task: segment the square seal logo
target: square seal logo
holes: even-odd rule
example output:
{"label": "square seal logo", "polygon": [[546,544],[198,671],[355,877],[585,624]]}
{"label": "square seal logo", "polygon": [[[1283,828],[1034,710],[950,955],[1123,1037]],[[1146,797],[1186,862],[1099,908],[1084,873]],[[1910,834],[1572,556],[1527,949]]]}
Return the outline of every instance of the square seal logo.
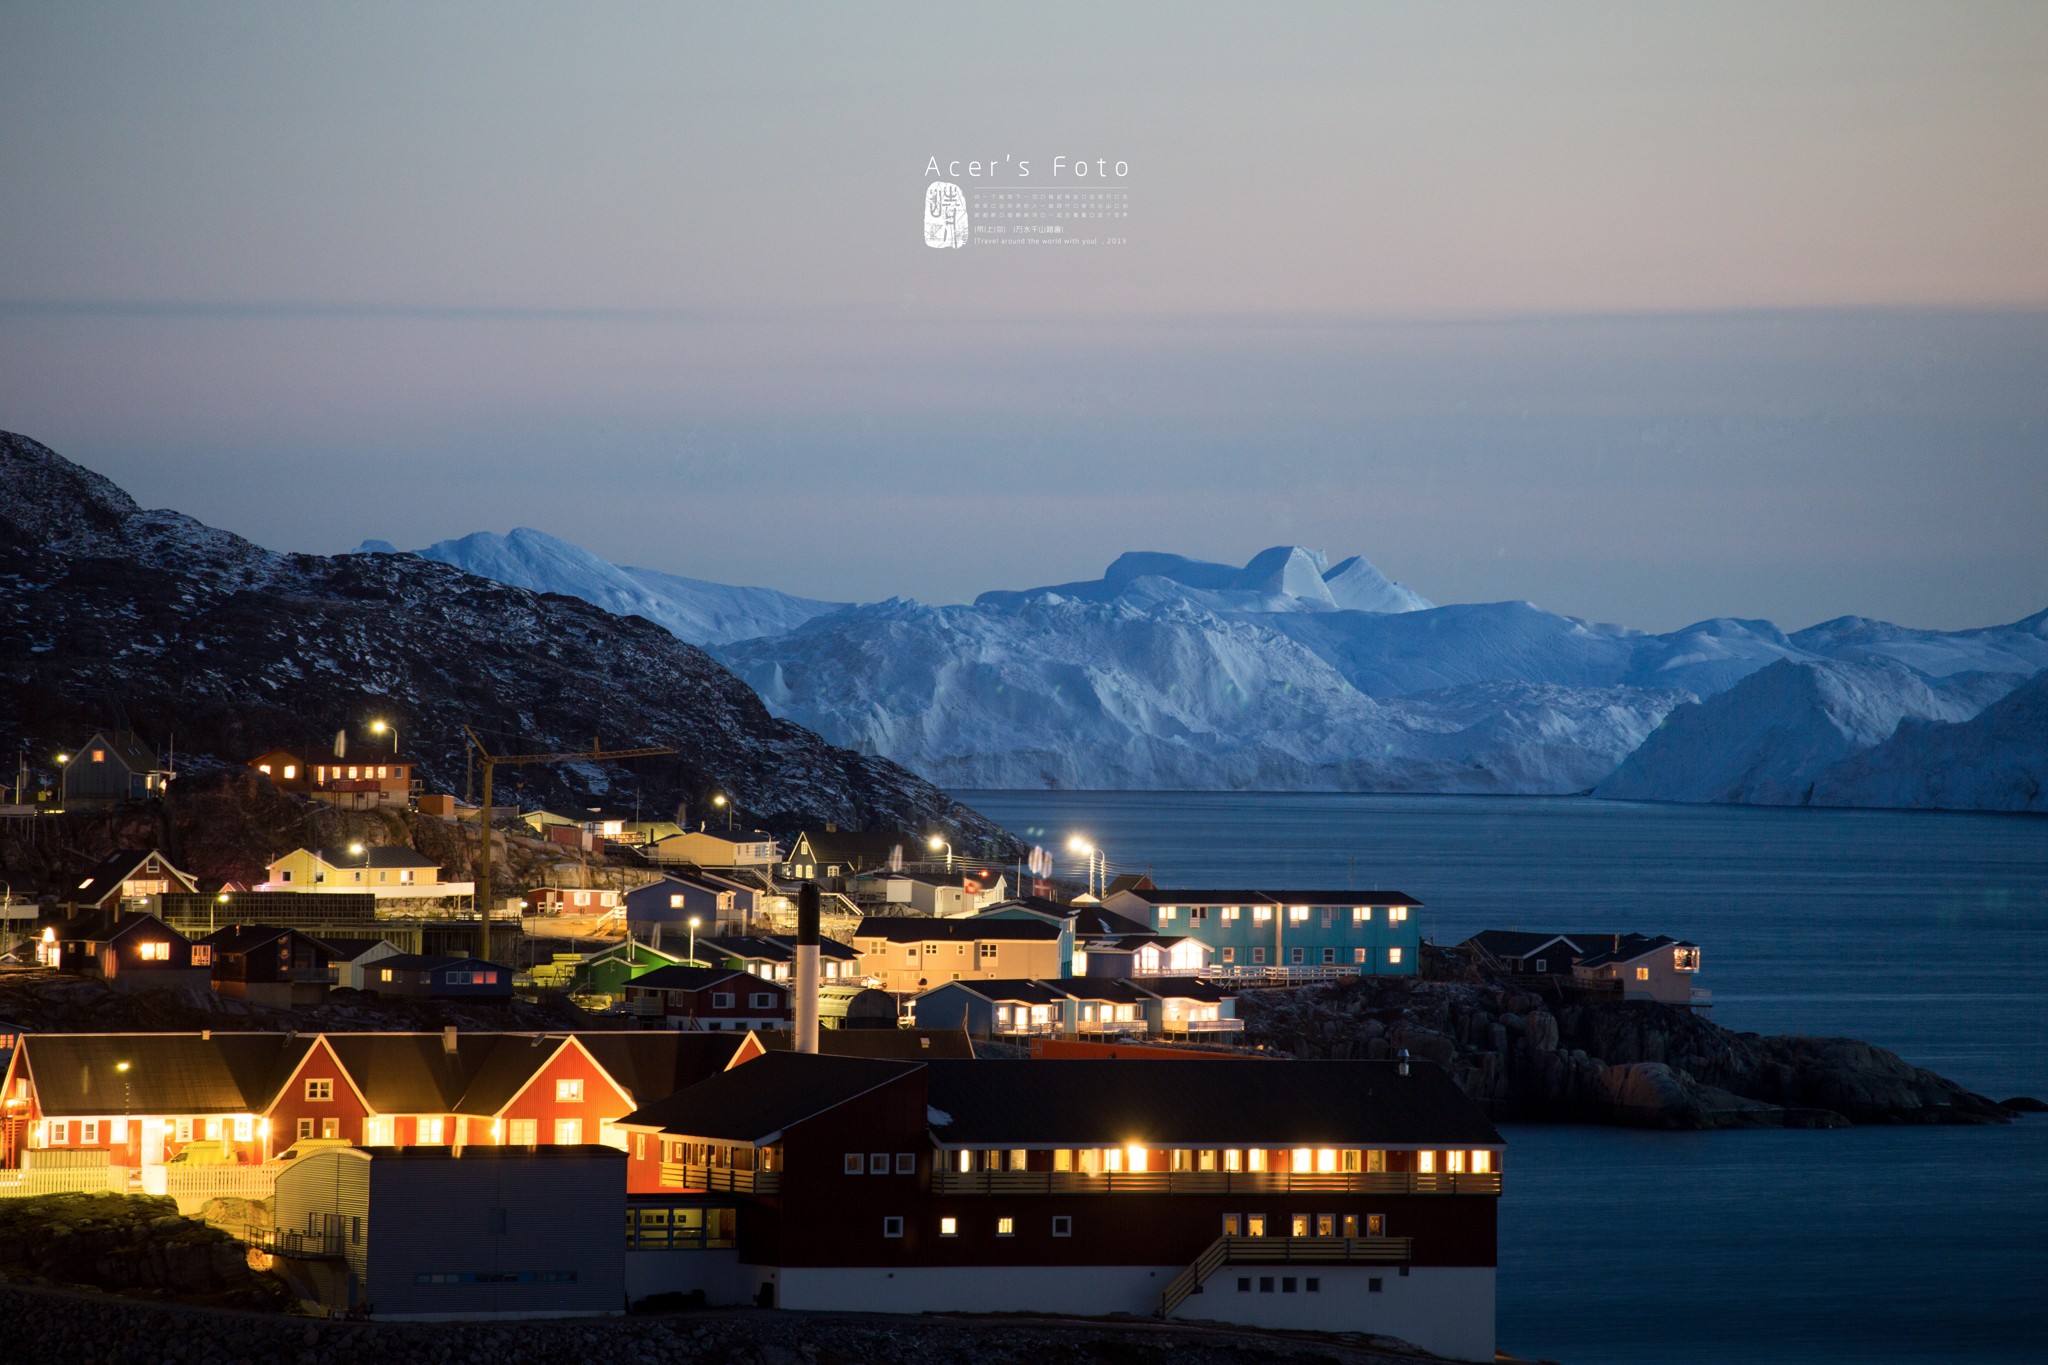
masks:
{"label": "square seal logo", "polygon": [[957,184],[942,181],[929,184],[924,191],[924,242],[929,247],[941,249],[965,247],[969,232],[968,214],[964,192]]}

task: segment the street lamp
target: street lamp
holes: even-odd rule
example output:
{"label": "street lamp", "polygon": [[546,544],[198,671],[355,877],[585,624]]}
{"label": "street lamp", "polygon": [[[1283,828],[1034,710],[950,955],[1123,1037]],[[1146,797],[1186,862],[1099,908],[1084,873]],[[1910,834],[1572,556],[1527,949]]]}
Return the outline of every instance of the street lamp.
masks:
{"label": "street lamp", "polygon": [[953,852],[951,844],[939,836],[933,835],[928,838],[928,848],[932,851],[938,851],[942,846],[946,852],[946,868],[949,873],[952,865]]}
{"label": "street lamp", "polygon": [[372,721],[369,727],[372,733],[381,735],[388,730],[392,737],[392,754],[395,759],[399,752],[399,744],[398,731],[395,723],[390,723],[380,718]]}
{"label": "street lamp", "polygon": [[697,916],[691,916],[687,922],[690,933],[689,942],[689,961],[691,965],[697,965],[694,948],[696,932],[701,922],[701,918]]}
{"label": "street lamp", "polygon": [[713,796],[713,805],[726,811],[729,832],[731,831],[733,818],[731,804],[726,796],[721,793]]}
{"label": "street lamp", "polygon": [[1106,855],[1104,851],[1078,836],[1073,836],[1069,842],[1069,850],[1087,857],[1087,869],[1089,894],[1097,896],[1097,859],[1101,858],[1102,868],[1101,879],[1106,888]]}

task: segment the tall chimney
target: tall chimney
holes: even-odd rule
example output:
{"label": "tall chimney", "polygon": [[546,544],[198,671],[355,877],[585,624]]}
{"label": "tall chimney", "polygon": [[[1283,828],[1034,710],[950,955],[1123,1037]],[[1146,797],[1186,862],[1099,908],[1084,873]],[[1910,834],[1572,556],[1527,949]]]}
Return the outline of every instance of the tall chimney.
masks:
{"label": "tall chimney", "polygon": [[801,886],[798,898],[794,985],[794,1051],[802,1053],[816,1053],[818,1049],[818,1026],[819,956],[821,911],[819,889],[814,881],[806,881]]}

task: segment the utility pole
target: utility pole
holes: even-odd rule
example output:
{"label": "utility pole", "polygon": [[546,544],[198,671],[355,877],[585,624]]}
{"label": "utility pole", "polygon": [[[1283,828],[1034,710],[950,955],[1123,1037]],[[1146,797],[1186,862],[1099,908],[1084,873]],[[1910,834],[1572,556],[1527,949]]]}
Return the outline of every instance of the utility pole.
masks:
{"label": "utility pole", "polygon": [[491,843],[490,824],[495,766],[502,764],[513,766],[585,761],[600,761],[675,754],[677,750],[667,747],[645,747],[607,751],[600,748],[594,737],[591,750],[517,755],[493,755],[474,730],[465,724],[463,728],[482,770],[482,798],[478,810],[480,845],[476,869],[477,882],[474,899],[480,911],[479,948],[477,957],[490,961]]}

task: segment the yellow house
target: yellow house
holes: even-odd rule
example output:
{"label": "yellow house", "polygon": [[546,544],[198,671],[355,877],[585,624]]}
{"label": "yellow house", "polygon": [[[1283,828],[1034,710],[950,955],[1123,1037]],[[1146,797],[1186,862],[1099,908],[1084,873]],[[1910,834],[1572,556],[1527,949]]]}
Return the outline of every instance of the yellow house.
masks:
{"label": "yellow house", "polygon": [[700,830],[679,832],[663,837],[651,838],[646,845],[647,858],[658,863],[687,863],[706,868],[772,867],[778,860],[778,851],[773,836],[760,832],[725,832]]}
{"label": "yellow house", "polygon": [[865,917],[853,933],[853,946],[861,955],[862,976],[887,991],[916,992],[959,980],[992,979],[1045,979],[1061,977],[1064,926],[1037,920],[943,919],[920,916],[870,916]]}
{"label": "yellow house", "polygon": [[298,848],[270,862],[267,880],[254,890],[320,893],[368,893],[387,898],[436,897],[471,894],[473,882],[443,882],[437,862],[409,849],[398,847],[354,845],[316,849]]}

